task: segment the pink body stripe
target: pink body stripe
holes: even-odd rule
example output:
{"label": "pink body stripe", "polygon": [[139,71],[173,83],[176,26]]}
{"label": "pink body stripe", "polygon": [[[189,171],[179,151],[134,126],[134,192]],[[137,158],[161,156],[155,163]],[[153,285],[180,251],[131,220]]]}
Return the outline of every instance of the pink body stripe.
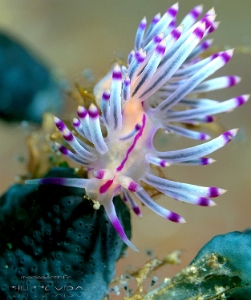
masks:
{"label": "pink body stripe", "polygon": [[101,186],[100,186],[99,190],[100,194],[105,193],[109,188],[112,184],[114,180],[108,180],[106,183]]}
{"label": "pink body stripe", "polygon": [[136,136],[135,137],[133,143],[129,148],[127,151],[126,156],[121,163],[117,168],[116,171],[118,171],[118,172],[122,170],[125,164],[128,159],[130,153],[131,153],[135,146],[139,138],[142,136],[146,121],[146,117],[144,113],[142,120],[142,126],[140,130]]}

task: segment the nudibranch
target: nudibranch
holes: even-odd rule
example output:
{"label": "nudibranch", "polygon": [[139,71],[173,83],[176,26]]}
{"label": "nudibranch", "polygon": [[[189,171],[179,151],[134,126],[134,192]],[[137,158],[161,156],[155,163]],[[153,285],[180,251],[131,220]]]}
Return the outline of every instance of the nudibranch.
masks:
{"label": "nudibranch", "polygon": [[[94,90],[102,115],[93,103],[88,109],[80,106],[77,111],[78,118],[74,118],[73,126],[83,139],[74,135],[61,120],[55,117],[55,124],[73,151],[59,144],[57,146],[61,153],[88,169],[88,179],[46,178],[25,181],[29,184],[50,184],[84,188],[88,196],[103,205],[112,224],[124,242],[133,249],[137,250],[127,237],[116,214],[113,203],[113,197],[118,194],[130,205],[135,213],[140,216],[141,212],[137,200],[141,202],[159,215],[173,222],[184,223],[185,221],[181,216],[158,205],[143,187],[142,182],[153,187],[161,193],[180,201],[203,206],[211,206],[215,204],[210,198],[217,197],[225,191],[216,187],[206,187],[173,181],[155,176],[151,170],[151,164],[164,168],[173,164],[194,165],[204,165],[212,163],[212,159],[205,156],[224,146],[235,136],[237,129],[226,131],[218,137],[199,145],[184,149],[163,152],[156,149],[153,144],[154,136],[159,129],[197,140],[210,140],[210,135],[188,129],[187,124],[209,123],[213,121],[212,115],[230,111],[246,102],[249,96],[244,94],[223,102],[203,98],[202,93],[229,87],[238,83],[240,78],[236,76],[226,76],[204,80],[222,67],[232,58],[233,50],[219,52],[202,59],[203,52],[210,47],[212,40],[208,39],[200,42],[217,28],[214,9],[209,10],[200,20],[195,22],[202,12],[202,6],[194,7],[182,21],[180,26],[176,26],[176,16],[178,12],[178,4],[173,4],[162,17],[158,13],[147,28],[146,17],[141,21],[136,33],[134,49],[128,56],[128,65],[121,67],[117,64],[111,72],[97,84]],[[108,135],[102,135],[105,129]]]}

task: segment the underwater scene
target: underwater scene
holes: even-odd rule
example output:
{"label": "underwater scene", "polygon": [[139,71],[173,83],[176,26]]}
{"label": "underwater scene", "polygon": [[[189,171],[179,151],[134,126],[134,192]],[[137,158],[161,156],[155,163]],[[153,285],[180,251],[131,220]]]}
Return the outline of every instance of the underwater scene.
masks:
{"label": "underwater scene", "polygon": [[206,0],[202,1],[188,0],[172,1],[154,0],[92,0],[0,0],[0,160],[0,299],[158,300],[251,299],[251,105],[249,100],[251,88],[251,41],[250,0]]}

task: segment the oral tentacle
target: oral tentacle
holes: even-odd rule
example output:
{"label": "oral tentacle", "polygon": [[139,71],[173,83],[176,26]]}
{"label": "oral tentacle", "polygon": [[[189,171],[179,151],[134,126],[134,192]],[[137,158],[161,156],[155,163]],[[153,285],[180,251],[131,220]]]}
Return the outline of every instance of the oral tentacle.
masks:
{"label": "oral tentacle", "polygon": [[104,207],[107,215],[110,220],[110,221],[114,228],[117,232],[121,238],[125,243],[126,244],[135,251],[138,252],[140,251],[130,242],[130,241],[127,237],[121,224],[117,216],[113,203],[111,198],[110,200],[105,202]]}

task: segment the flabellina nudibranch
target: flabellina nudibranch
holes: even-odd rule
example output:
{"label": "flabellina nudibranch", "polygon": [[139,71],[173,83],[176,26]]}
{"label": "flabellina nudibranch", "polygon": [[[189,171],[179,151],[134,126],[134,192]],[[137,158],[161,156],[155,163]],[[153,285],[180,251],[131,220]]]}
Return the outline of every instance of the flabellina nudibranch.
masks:
{"label": "flabellina nudibranch", "polygon": [[[88,169],[88,179],[50,178],[27,180],[27,184],[50,184],[84,188],[88,196],[103,205],[112,224],[124,242],[133,249],[138,250],[128,239],[117,217],[112,198],[118,194],[130,205],[135,213],[140,216],[141,212],[136,200],[140,200],[145,205],[159,215],[173,222],[184,223],[185,221],[181,216],[158,205],[142,186],[143,182],[153,187],[161,193],[180,201],[203,206],[211,206],[215,204],[210,198],[217,197],[226,191],[216,187],[205,187],[172,181],[154,175],[150,168],[151,164],[164,168],[172,164],[195,165],[206,165],[212,163],[212,159],[205,156],[224,146],[235,136],[237,129],[227,131],[212,140],[190,148],[165,152],[157,151],[153,144],[153,138],[159,129],[197,140],[208,140],[211,136],[188,129],[183,125],[213,122],[213,114],[230,111],[246,102],[249,96],[243,95],[221,102],[204,98],[199,94],[232,86],[239,82],[240,78],[236,76],[226,76],[204,80],[227,63],[232,58],[233,50],[222,51],[202,59],[201,54],[210,47],[212,40],[208,39],[200,42],[217,28],[214,9],[209,10],[197,23],[196,20],[202,12],[202,6],[194,7],[182,21],[180,26],[176,27],[176,16],[178,12],[178,4],[173,4],[162,17],[158,13],[147,28],[146,17],[141,21],[136,33],[134,50],[128,55],[128,65],[121,67],[117,64],[111,72],[95,86],[94,90],[102,115],[93,103],[88,109],[80,106],[77,111],[78,117],[73,120],[73,126],[83,139],[74,136],[62,121],[55,117],[55,124],[74,152],[61,145],[56,144],[61,153]],[[104,128],[107,132],[107,137],[102,134]],[[88,145],[84,140],[91,142],[93,146]]]}

